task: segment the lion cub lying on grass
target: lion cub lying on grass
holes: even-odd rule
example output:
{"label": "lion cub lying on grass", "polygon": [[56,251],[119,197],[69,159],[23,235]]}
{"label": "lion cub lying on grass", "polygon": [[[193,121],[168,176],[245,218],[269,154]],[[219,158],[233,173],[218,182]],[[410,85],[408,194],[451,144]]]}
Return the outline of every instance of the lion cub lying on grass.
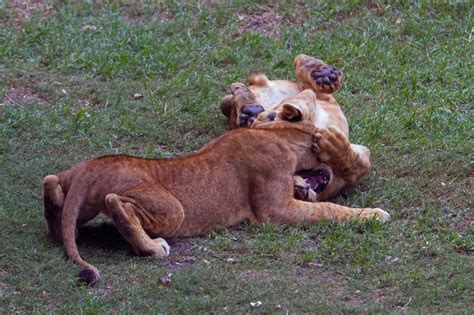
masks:
{"label": "lion cub lying on grass", "polygon": [[324,135],[325,147],[326,153],[322,152],[319,157],[322,163],[317,168],[296,173],[293,179],[295,197],[301,200],[312,201],[325,201],[339,192],[344,188],[353,184],[365,174],[370,169],[370,151],[364,146],[350,143],[348,122],[332,93],[338,90],[342,82],[342,74],[340,70],[326,64],[321,60],[300,53],[294,60],[296,74],[300,84],[286,80],[270,80],[262,73],[256,73],[250,76],[248,86],[238,82],[231,85],[231,94],[224,97],[221,103],[221,109],[224,115],[228,117],[231,129],[242,127],[255,127],[263,123],[275,121],[287,121],[296,122],[307,121],[312,123],[319,128]]}
{"label": "lion cub lying on grass", "polygon": [[[109,217],[122,236],[130,243],[137,254],[160,257],[169,256],[170,247],[162,237],[197,235],[219,227],[231,226],[247,219],[253,224],[264,222],[289,225],[304,221],[309,223],[321,220],[332,220],[341,221],[357,218],[364,219],[375,216],[383,222],[391,218],[384,210],[370,208],[358,209],[322,202],[317,204],[293,199],[293,174],[298,171],[317,168],[320,163],[318,159],[322,154],[331,154],[330,150],[325,152],[325,135],[310,123],[295,124],[280,122],[261,125],[256,128],[246,128],[234,130],[208,143],[198,152],[187,157],[168,160],[146,159],[122,155],[100,157],[96,159],[78,163],[71,168],[56,175],[49,175],[44,178],[43,185],[44,213],[49,231],[57,241],[63,243],[67,256],[81,266],[80,278],[89,283],[99,280],[99,271],[80,257],[75,238],[77,226],[91,220],[100,212]],[[317,152],[312,148],[319,147]]]}

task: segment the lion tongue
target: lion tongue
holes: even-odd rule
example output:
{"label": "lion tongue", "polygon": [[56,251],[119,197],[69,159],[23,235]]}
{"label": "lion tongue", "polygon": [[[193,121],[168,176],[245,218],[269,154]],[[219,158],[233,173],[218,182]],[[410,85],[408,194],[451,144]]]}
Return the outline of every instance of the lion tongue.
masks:
{"label": "lion tongue", "polygon": [[318,193],[322,192],[325,188],[329,182],[330,178],[330,174],[326,171],[320,170],[301,170],[297,172],[296,171],[295,175],[300,176],[305,180],[308,185],[310,185],[311,189]]}

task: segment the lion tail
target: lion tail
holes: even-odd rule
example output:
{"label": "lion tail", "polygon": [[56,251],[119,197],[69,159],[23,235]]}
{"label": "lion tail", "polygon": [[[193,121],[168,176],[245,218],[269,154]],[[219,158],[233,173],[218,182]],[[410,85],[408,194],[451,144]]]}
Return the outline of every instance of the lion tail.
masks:
{"label": "lion tail", "polygon": [[64,202],[62,217],[62,230],[63,244],[66,256],[81,267],[81,270],[78,275],[81,280],[87,283],[91,283],[99,280],[100,276],[99,270],[95,267],[82,259],[79,254],[76,242],[76,235],[77,221],[81,207],[85,199],[85,194],[80,191],[78,183],[76,182],[71,185]]}

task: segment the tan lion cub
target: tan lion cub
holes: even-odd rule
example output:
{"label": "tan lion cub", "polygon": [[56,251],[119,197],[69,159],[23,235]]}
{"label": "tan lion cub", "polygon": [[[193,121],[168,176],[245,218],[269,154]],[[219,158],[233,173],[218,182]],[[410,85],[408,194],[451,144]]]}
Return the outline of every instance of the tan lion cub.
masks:
{"label": "tan lion cub", "polygon": [[320,163],[318,159],[321,153],[314,152],[315,145],[319,148],[324,147],[324,135],[319,134],[312,123],[293,124],[280,122],[249,129],[240,129],[227,133],[204,146],[200,151],[187,157],[168,160],[146,159],[122,155],[114,156],[105,156],[82,162],[63,172],[45,177],[43,183],[44,214],[49,231],[57,241],[62,242],[67,256],[81,266],[80,278],[88,283],[99,280],[99,271],[80,257],[75,240],[75,233],[77,226],[91,220],[100,212],[109,217],[122,236],[130,243],[137,254],[160,257],[169,256],[170,247],[162,237],[197,235],[219,227],[234,225],[247,218],[252,224],[267,222],[275,224],[293,224],[304,221],[309,223],[321,220],[332,220],[341,221],[357,218],[364,219],[375,216],[383,222],[391,218],[385,211],[375,208],[356,209],[325,202],[311,203],[294,199],[292,175],[300,170],[317,168]]}
{"label": "tan lion cub", "polygon": [[370,165],[370,151],[364,146],[349,143],[349,129],[347,120],[339,105],[332,94],[339,89],[342,81],[342,72],[318,59],[300,53],[294,61],[297,78],[302,83],[296,83],[286,80],[269,80],[263,73],[257,73],[250,76],[248,86],[238,82],[231,85],[231,94],[224,97],[221,103],[221,111],[229,118],[230,128],[247,127],[255,127],[263,123],[275,121],[288,121],[297,123],[303,121],[311,122],[320,129],[324,137],[325,147],[323,151],[331,150],[332,160],[324,152],[320,154],[321,165],[316,169],[300,171],[294,175],[295,197],[301,200],[312,201],[324,201],[337,194],[340,190],[353,184],[369,171]]}

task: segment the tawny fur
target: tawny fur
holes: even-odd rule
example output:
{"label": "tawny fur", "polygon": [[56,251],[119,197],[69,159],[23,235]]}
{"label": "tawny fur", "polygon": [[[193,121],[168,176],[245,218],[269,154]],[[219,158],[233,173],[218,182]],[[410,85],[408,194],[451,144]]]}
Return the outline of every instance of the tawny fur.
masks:
{"label": "tawny fur", "polygon": [[59,174],[46,176],[43,182],[44,212],[48,229],[56,240],[63,243],[66,255],[81,266],[80,277],[89,283],[99,280],[99,271],[80,257],[75,240],[77,226],[91,220],[100,212],[109,217],[123,237],[129,242],[138,254],[161,257],[169,255],[169,246],[162,237],[197,235],[221,227],[231,226],[247,219],[253,224],[264,222],[289,225],[304,221],[309,223],[321,220],[332,220],[341,221],[357,218],[365,219],[374,216],[385,222],[390,216],[381,209],[356,209],[325,202],[317,203],[304,202],[293,198],[293,184],[292,175],[298,170],[316,168],[321,164],[321,157],[329,166],[332,162],[331,149],[325,149],[328,135],[332,135],[330,130],[319,130],[311,123],[294,124],[280,122],[249,129],[239,129],[228,133],[209,143],[196,153],[187,157],[169,160],[146,159],[128,156],[106,156],[79,163]]}
{"label": "tawny fur", "polygon": [[[311,190],[307,198],[308,201],[325,201],[339,192],[344,188],[353,184],[369,171],[370,165],[370,151],[363,145],[350,144],[348,121],[332,93],[338,90],[342,81],[342,72],[335,82],[328,84],[318,84],[311,74],[327,66],[323,61],[300,53],[294,60],[296,75],[300,83],[293,82],[286,80],[270,80],[261,72],[252,74],[249,79],[249,86],[238,82],[231,85],[231,94],[224,97],[221,103],[221,110],[229,119],[230,129],[241,127],[254,127],[274,121],[290,121],[295,122],[308,121],[313,123],[316,127],[330,129],[332,134],[325,137],[329,141],[335,142],[326,144],[327,148],[333,151],[336,149],[340,152],[332,152],[333,156],[338,156],[338,163],[325,164],[319,167],[324,169],[331,173],[331,180],[322,193],[317,193]],[[260,104],[265,110],[256,117],[254,121],[242,124],[239,117],[243,107],[250,104]],[[302,178],[294,176],[295,191],[305,182]]]}

